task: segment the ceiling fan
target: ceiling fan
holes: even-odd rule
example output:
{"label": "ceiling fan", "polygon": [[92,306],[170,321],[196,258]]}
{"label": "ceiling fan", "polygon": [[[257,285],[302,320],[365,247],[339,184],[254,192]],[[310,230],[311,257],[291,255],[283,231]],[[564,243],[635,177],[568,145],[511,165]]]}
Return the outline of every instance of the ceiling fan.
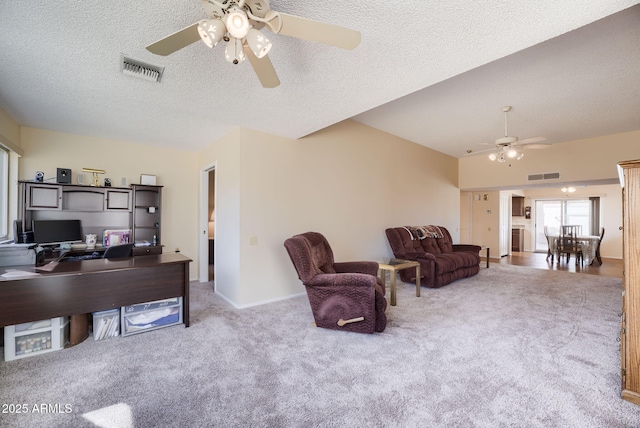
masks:
{"label": "ceiling fan", "polygon": [[268,0],[202,0],[203,6],[208,17],[178,31],[146,47],[152,53],[165,56],[173,53],[199,40],[203,41],[208,47],[213,48],[222,40],[226,41],[225,56],[226,60],[234,64],[238,64],[248,59],[264,88],[275,88],[281,83],[267,54],[272,46],[271,41],[260,32],[261,28],[266,27],[272,32],[347,49],[353,49],[359,45],[361,38],[360,32],[342,27],[271,10]]}
{"label": "ceiling fan", "polygon": [[[489,155],[489,159],[493,161],[505,162],[512,159],[519,160],[524,157],[524,153],[518,147],[534,148],[538,149],[542,148],[546,148],[551,144],[547,142],[545,137],[534,137],[522,140],[519,140],[517,136],[508,136],[508,126],[507,113],[513,108],[510,106],[505,106],[501,109],[504,113],[505,133],[504,137],[498,138],[495,142],[495,148],[484,150],[478,152],[468,151],[467,154],[474,154],[492,151]],[[484,145],[488,145],[491,143],[480,143]]]}

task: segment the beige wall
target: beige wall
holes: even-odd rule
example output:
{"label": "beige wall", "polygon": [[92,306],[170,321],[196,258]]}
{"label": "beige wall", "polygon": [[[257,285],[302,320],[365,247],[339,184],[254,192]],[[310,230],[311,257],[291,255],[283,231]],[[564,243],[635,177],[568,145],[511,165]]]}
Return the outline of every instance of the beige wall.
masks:
{"label": "beige wall", "polygon": [[292,140],[245,129],[238,129],[199,154],[200,170],[215,162],[216,171],[216,290],[238,306],[248,306],[304,292],[283,245],[284,240],[295,234],[313,230],[325,234],[332,246],[337,260],[367,260],[392,255],[384,233],[386,227],[409,225],[438,224],[446,226],[457,241],[459,233],[460,196],[457,187],[457,159],[445,155],[352,121],[346,121],[299,140]]}
{"label": "beige wall", "polygon": [[529,149],[525,151],[525,157],[519,161],[513,161],[510,168],[507,162],[502,164],[489,161],[485,155],[463,158],[459,160],[459,183],[461,189],[466,190],[528,186],[532,184],[526,180],[529,174],[553,172],[560,172],[561,176],[560,182],[572,182],[600,180],[617,180],[617,173],[616,164],[620,161],[640,158],[640,131],[630,132],[582,140],[553,144],[548,148],[539,150]]}
{"label": "beige wall", "polygon": [[490,258],[500,258],[499,250],[500,246],[499,237],[500,219],[499,215],[500,203],[500,191],[484,191],[482,192],[461,192],[466,195],[471,194],[471,234],[472,238],[471,243],[483,246],[488,246],[490,249]]}
{"label": "beige wall", "polygon": [[[191,278],[196,278],[197,269],[198,203],[198,176],[196,168],[196,154],[179,150],[151,147],[122,141],[110,140],[23,127],[21,135],[24,154],[20,161],[20,179],[32,180],[36,171],[44,171],[45,178],[52,178],[55,183],[56,167],[72,169],[73,183],[77,183],[77,175],[82,173],[83,167],[103,169],[108,172],[99,179],[102,184],[104,176],[111,178],[114,186],[120,186],[123,176],[127,181],[127,186],[132,183],[139,183],[140,173],[157,175],[157,184],[163,186],[162,217],[161,234],[165,252],[171,252],[177,249],[194,260],[190,267]],[[91,181],[91,174],[84,173],[84,183],[88,185]]]}

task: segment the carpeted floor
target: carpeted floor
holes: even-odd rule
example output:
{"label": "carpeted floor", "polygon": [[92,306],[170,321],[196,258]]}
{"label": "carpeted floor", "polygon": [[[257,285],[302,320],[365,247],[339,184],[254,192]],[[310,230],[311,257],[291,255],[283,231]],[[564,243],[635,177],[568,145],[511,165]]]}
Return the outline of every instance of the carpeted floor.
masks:
{"label": "carpeted floor", "polygon": [[435,290],[422,288],[422,297],[416,298],[413,284],[400,284],[397,307],[388,307],[389,324],[383,334],[365,335],[312,328],[312,317],[306,296],[242,310],[234,309],[202,284],[192,283],[192,326],[187,329],[179,326],[127,337],[95,342],[90,339],[73,348],[11,362],[0,362],[0,403],[4,411],[8,404],[26,404],[27,413],[0,413],[1,427],[322,427],[640,427],[640,407],[620,399],[619,313],[621,306],[621,279],[505,265],[494,265],[475,276]]}

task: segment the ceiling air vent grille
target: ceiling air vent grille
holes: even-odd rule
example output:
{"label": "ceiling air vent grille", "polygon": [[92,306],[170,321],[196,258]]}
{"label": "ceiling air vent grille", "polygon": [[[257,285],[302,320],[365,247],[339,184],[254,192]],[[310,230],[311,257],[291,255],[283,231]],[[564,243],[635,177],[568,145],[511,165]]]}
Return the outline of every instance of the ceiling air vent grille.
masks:
{"label": "ceiling air vent grille", "polygon": [[555,180],[560,179],[560,173],[558,172],[555,172],[551,173],[545,173],[533,174],[529,174],[527,180],[530,181],[538,181],[551,180]]}
{"label": "ceiling air vent grille", "polygon": [[149,81],[160,82],[165,67],[162,67],[150,64],[121,55],[120,68],[122,73],[128,75],[140,78]]}

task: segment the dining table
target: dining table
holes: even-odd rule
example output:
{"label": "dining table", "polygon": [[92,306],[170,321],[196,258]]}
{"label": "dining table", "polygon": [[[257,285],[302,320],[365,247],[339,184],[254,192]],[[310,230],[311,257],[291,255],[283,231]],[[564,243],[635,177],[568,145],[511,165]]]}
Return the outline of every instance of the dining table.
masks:
{"label": "dining table", "polygon": [[[580,242],[584,261],[589,265],[596,259],[596,251],[600,240],[600,236],[596,235],[579,235],[575,237]],[[555,236],[552,242],[553,247],[550,251],[557,256],[558,262],[560,261],[560,256],[558,249],[558,242],[561,236]]]}

